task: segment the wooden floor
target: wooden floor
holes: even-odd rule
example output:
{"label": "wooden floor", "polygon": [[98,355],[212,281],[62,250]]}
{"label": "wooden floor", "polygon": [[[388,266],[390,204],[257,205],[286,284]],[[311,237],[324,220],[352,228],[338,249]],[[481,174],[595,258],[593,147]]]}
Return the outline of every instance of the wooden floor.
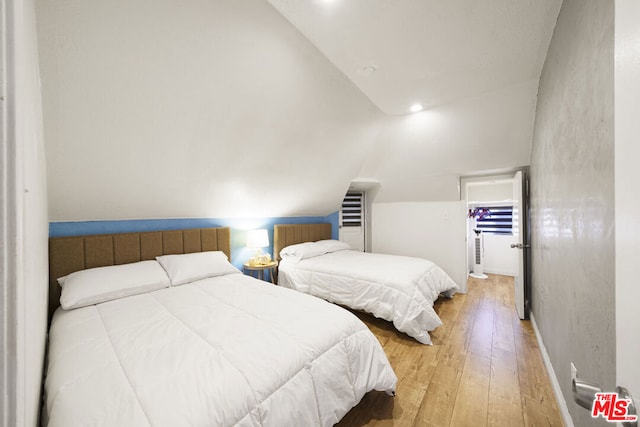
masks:
{"label": "wooden floor", "polygon": [[468,294],[457,294],[450,300],[439,298],[434,307],[445,324],[431,333],[433,346],[422,345],[394,329],[392,324],[362,313],[356,313],[371,329],[379,339],[398,377],[397,396],[392,398],[380,392],[370,392],[340,421],[339,426],[563,426],[562,422],[531,324],[518,319],[513,302],[513,278],[504,276],[491,276],[486,280],[468,279]]}

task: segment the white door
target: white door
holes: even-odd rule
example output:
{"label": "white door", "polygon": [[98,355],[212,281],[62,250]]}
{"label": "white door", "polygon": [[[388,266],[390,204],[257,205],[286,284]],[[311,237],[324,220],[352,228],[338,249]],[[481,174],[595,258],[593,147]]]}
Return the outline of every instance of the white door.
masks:
{"label": "white door", "polygon": [[638,194],[637,166],[640,155],[638,110],[640,111],[640,47],[638,42],[640,33],[640,3],[636,0],[615,0],[615,102],[615,252],[616,266],[615,271],[616,347],[616,370],[617,384],[628,389],[635,399],[637,409],[640,405],[640,364],[637,359],[640,352],[640,318],[637,313],[640,300],[640,276],[638,272],[638,262],[640,251],[640,221],[637,216],[640,211],[640,201]]}
{"label": "white door", "polygon": [[353,192],[349,191],[345,196],[339,216],[339,240],[344,242],[350,245],[353,250],[365,251],[365,237],[364,192]]}
{"label": "white door", "polygon": [[528,318],[527,295],[528,280],[527,273],[527,259],[529,248],[527,234],[527,220],[526,213],[527,205],[524,191],[525,178],[523,172],[519,171],[514,175],[513,182],[513,211],[512,218],[513,242],[510,248],[519,252],[516,274],[514,278],[515,296],[515,303],[517,312],[520,319]]}

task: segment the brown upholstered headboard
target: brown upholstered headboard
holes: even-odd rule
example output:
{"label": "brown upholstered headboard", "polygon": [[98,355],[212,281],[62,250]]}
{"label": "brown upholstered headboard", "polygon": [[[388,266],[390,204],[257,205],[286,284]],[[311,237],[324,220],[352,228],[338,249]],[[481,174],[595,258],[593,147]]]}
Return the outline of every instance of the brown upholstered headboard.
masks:
{"label": "brown upholstered headboard", "polygon": [[151,260],[160,255],[177,254],[219,250],[224,252],[231,260],[230,237],[230,230],[227,226],[220,228],[209,228],[165,231],[64,237],[49,238],[49,320],[59,305],[60,289],[57,279],[73,272],[89,268],[130,263],[146,260]]}
{"label": "brown upholstered headboard", "polygon": [[294,244],[327,239],[331,239],[332,236],[331,223],[318,223],[316,224],[279,224],[274,226],[274,255],[275,259],[280,260],[279,252],[285,247]]}

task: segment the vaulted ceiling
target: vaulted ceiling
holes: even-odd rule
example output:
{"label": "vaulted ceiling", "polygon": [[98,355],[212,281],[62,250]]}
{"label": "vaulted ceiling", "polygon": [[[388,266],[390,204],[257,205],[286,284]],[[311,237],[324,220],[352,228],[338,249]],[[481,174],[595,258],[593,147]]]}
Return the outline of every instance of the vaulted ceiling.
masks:
{"label": "vaulted ceiling", "polygon": [[268,0],[281,13],[386,114],[406,114],[413,103],[421,103],[426,109],[472,97],[539,78],[562,0],[318,0],[310,1],[288,0]]}
{"label": "vaulted ceiling", "polygon": [[[336,210],[351,181],[378,183],[377,202],[451,200],[458,198],[458,178],[463,175],[528,165],[539,78],[562,0],[191,0],[179,4],[171,0],[64,0],[36,1],[51,220],[57,221],[130,218],[324,215]],[[425,110],[407,115],[410,105],[419,101]]]}
{"label": "vaulted ceiling", "polygon": [[[528,165],[539,79],[562,0],[317,0],[313,1],[269,0],[271,4],[361,90],[387,117],[358,176],[364,180],[372,179],[381,183],[376,201],[454,200],[459,197],[458,184],[460,176],[503,171]],[[407,115],[414,104],[420,104],[425,110],[411,116]]]}

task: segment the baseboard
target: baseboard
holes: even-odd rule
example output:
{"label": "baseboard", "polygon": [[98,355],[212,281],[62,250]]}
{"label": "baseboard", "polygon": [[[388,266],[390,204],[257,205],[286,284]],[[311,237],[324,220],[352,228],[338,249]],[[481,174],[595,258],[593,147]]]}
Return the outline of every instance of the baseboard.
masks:
{"label": "baseboard", "polygon": [[484,273],[489,274],[493,274],[498,275],[514,277],[518,275],[512,271],[502,270],[488,269],[484,268]]}
{"label": "baseboard", "polygon": [[530,313],[530,319],[540,350],[555,396],[564,423],[566,427],[574,427],[573,421],[570,415],[566,401],[562,392],[554,370],[537,326],[533,313]]}

